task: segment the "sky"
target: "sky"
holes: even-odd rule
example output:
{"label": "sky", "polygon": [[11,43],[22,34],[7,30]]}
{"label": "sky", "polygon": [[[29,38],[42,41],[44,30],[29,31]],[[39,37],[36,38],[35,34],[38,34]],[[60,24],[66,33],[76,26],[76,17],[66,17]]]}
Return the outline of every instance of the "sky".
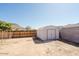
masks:
{"label": "sky", "polygon": [[24,27],[29,26],[34,27],[32,28],[36,28],[44,26],[52,25],[59,26],[68,24],[72,24],[79,23],[79,4],[77,3],[70,4],[72,3],[68,4],[70,3],[24,3],[26,4],[22,3],[24,4],[20,3],[15,4],[5,3],[6,4],[0,3],[0,20],[6,21],[9,22],[16,23]]}

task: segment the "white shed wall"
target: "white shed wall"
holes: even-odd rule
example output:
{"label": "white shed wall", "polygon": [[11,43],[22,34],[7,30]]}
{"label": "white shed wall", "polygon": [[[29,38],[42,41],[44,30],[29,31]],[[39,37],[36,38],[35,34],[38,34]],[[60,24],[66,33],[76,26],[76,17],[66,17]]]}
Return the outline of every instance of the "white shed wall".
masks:
{"label": "white shed wall", "polygon": [[56,29],[56,39],[59,39],[59,29]]}
{"label": "white shed wall", "polygon": [[[59,39],[59,29],[56,29],[52,27],[48,28],[45,28],[37,30],[37,37],[41,39],[42,40],[48,40],[49,39],[48,37],[49,33],[48,35],[48,30],[52,30],[56,31],[52,34],[55,36],[53,39]],[[52,39],[52,38],[51,37],[51,39]]]}
{"label": "white shed wall", "polygon": [[37,33],[37,37],[43,40],[46,40],[47,38],[47,37],[46,33],[47,35],[46,30],[38,30]]}

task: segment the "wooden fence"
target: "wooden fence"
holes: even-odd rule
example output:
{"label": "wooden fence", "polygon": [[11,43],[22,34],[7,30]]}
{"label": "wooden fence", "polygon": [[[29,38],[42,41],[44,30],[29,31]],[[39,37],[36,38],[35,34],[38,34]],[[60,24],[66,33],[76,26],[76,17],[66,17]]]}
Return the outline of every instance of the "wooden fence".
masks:
{"label": "wooden fence", "polygon": [[0,39],[5,39],[12,38],[16,38],[29,37],[35,37],[36,35],[36,30],[30,30],[26,31],[13,31],[9,32],[11,31],[8,32],[0,31]]}

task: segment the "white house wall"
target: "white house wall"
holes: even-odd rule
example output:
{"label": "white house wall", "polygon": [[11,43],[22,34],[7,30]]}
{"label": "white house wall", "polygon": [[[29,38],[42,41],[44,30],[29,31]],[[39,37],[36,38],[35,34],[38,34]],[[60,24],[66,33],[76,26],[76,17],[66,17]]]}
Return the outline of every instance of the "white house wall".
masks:
{"label": "white house wall", "polygon": [[79,29],[71,28],[65,28],[67,29],[62,29],[60,32],[62,39],[63,39],[74,42],[79,43]]}

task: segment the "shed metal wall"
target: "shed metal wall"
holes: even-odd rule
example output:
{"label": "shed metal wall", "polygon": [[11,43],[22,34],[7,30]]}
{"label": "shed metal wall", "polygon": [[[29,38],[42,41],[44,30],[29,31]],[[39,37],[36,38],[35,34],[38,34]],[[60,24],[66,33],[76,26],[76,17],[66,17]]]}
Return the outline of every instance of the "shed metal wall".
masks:
{"label": "shed metal wall", "polygon": [[54,33],[55,37],[54,39],[59,39],[59,29],[40,29],[42,30],[37,30],[37,37],[41,39],[42,40],[49,40],[48,35],[48,30],[55,30],[55,35]]}

